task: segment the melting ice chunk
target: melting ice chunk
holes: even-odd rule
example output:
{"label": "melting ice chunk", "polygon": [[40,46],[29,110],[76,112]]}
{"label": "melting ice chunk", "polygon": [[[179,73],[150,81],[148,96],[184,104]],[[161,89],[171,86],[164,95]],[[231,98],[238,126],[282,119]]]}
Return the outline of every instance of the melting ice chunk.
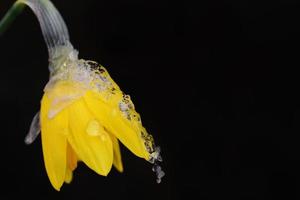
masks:
{"label": "melting ice chunk", "polygon": [[160,183],[162,178],[165,174],[166,173],[162,170],[161,166],[160,166],[156,164],[155,164],[152,169],[156,174],[157,180],[156,180],[158,184]]}
{"label": "melting ice chunk", "polygon": [[155,146],[155,151],[150,154],[150,158],[149,162],[153,163],[152,172],[153,170],[156,174],[157,179],[157,183],[160,183],[162,178],[165,174],[165,173],[162,169],[160,165],[158,165],[159,162],[163,162],[161,161],[163,160],[161,155],[160,154],[161,150],[159,146],[157,146],[156,148]]}

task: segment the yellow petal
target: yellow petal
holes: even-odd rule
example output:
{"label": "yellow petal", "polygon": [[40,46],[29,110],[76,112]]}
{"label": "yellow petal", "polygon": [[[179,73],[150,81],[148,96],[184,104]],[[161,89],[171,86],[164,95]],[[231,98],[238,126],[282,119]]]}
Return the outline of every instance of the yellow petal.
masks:
{"label": "yellow petal", "polygon": [[68,167],[66,170],[65,178],[65,182],[69,184],[69,182],[70,184],[73,178],[73,173]]}
{"label": "yellow petal", "polygon": [[113,162],[114,167],[120,172],[123,172],[123,166],[121,157],[121,153],[119,143],[117,139],[114,135],[110,134],[111,139],[112,141],[113,147],[113,151],[114,155]]}
{"label": "yellow petal", "polygon": [[87,91],[85,95],[84,94],[84,99],[89,109],[106,129],[120,140],[127,148],[133,152],[136,156],[144,158],[147,160],[149,159],[149,154],[146,150],[140,133],[136,131],[125,123],[124,118],[119,112],[118,104],[114,107],[105,103],[98,94],[92,91]]}
{"label": "yellow petal", "polygon": [[90,121],[95,119],[93,117],[82,100],[81,98],[75,102],[69,107],[68,106],[70,125],[70,130],[71,134],[68,135],[68,140],[76,153],[79,157],[86,165],[99,174],[106,176],[109,172],[111,168],[113,161],[113,149],[111,140],[108,134],[104,131],[98,136],[92,136],[87,133],[87,129]]}
{"label": "yellow petal", "polygon": [[67,149],[67,165],[68,169],[70,169],[72,171],[76,169],[77,165],[78,159],[76,154],[68,142]]}
{"label": "yellow petal", "polygon": [[66,165],[66,161],[67,141],[65,136],[68,124],[67,117],[65,112],[61,112],[51,119],[48,118],[48,114],[49,108],[50,103],[47,97],[44,95],[41,104],[41,130],[42,142],[44,161],[47,173],[51,183],[55,189],[59,191],[65,179]]}

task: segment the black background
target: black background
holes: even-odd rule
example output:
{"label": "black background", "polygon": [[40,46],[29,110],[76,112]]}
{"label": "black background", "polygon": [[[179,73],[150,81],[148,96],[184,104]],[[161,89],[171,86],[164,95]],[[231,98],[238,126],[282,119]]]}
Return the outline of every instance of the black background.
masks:
{"label": "black background", "polygon": [[[299,91],[300,2],[296,0],[273,1],[269,0],[236,1],[183,1],[179,2],[163,0],[52,0],[67,22],[73,45],[79,50],[81,58],[97,61],[106,67],[114,79],[126,93],[130,94],[145,125],[162,148],[164,160],[163,165],[166,175],[161,184],[156,184],[150,164],[136,157],[122,146],[122,153],[125,170],[121,175],[114,168],[107,177],[99,176],[82,164],[76,170],[72,184],[63,186],[60,192],[56,192],[49,183],[44,167],[40,139],[30,146],[26,146],[23,141],[33,116],[39,109],[39,102],[43,94],[43,88],[48,79],[48,55],[37,20],[30,10],[26,9],[9,30],[0,39],[0,74],[1,138],[0,199],[12,199],[19,196],[32,199],[221,199],[300,199],[299,133],[300,129]],[[0,17],[12,4],[13,0],[0,0]]]}

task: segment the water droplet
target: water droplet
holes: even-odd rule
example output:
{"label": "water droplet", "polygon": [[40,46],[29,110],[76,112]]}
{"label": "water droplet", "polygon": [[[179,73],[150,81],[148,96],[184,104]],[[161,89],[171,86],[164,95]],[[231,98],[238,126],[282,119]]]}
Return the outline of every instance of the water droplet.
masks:
{"label": "water droplet", "polygon": [[106,141],[107,140],[107,136],[105,134],[101,134],[100,137],[102,141]]}
{"label": "water droplet", "polygon": [[89,120],[86,130],[87,134],[91,136],[96,136],[100,135],[100,132],[101,128],[99,122],[96,120],[91,120],[90,122]]}
{"label": "water droplet", "polygon": [[114,108],[111,112],[112,116],[116,116],[118,111],[115,109]]}

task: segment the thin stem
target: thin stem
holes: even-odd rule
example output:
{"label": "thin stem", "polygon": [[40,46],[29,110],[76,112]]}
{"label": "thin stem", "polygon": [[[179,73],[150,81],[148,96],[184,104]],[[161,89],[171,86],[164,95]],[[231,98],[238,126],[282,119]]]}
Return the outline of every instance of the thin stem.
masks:
{"label": "thin stem", "polygon": [[74,50],[69,40],[69,35],[68,30],[64,21],[62,17],[50,0],[18,0],[12,7],[0,22],[0,35],[6,31],[6,30],[16,17],[23,9],[25,5],[31,8],[34,13],[38,19],[46,44],[48,48],[49,56],[49,61],[57,57],[61,56],[62,51],[57,51],[65,46],[70,51]]}
{"label": "thin stem", "polygon": [[25,6],[22,2],[18,1],[13,4],[15,5],[13,5],[2,19],[0,22],[0,37],[6,31],[18,15],[23,11]]}

